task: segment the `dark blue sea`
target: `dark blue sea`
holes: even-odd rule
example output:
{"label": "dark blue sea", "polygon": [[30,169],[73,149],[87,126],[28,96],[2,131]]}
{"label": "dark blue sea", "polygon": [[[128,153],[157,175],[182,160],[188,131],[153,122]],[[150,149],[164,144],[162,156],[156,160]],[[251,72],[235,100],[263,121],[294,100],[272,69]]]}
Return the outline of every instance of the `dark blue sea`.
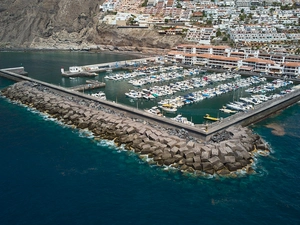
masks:
{"label": "dark blue sea", "polygon": [[[255,163],[256,175],[241,175],[235,178],[197,177],[149,165],[132,153],[114,147],[113,143],[103,140],[95,141],[90,134],[78,131],[58,123],[35,111],[0,98],[0,224],[5,225],[102,224],[206,224],[300,224],[300,119],[299,104],[293,106],[276,115],[253,126],[253,130],[264,138],[270,144],[272,152],[268,157],[258,157]],[[0,68],[19,66],[20,61],[26,62],[31,74],[43,74],[47,77],[55,75],[56,71],[50,61],[57,65],[61,64],[61,58],[74,58],[72,63],[81,65],[80,57],[86,57],[90,60],[96,57],[105,58],[105,54],[101,56],[85,53],[25,52],[15,53],[0,53]],[[284,134],[279,136],[272,133],[272,129],[268,128],[269,123],[284,128]],[[14,82],[0,78],[0,88],[4,88]],[[110,56],[115,60],[126,56]],[[43,65],[40,58],[45,60]]]}

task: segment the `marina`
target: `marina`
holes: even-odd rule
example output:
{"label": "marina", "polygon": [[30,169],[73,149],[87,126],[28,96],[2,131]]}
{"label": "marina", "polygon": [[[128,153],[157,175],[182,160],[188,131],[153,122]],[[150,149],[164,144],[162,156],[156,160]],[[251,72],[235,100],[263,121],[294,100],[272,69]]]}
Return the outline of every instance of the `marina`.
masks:
{"label": "marina", "polygon": [[[203,72],[200,68],[186,70],[176,66],[172,69],[184,75],[175,78],[180,80],[175,82],[171,80],[162,81],[157,83],[158,85],[151,87],[151,83],[147,84],[146,87],[135,87],[128,92],[124,92],[125,98],[121,106],[115,104],[120,102],[120,98],[110,99],[104,89],[105,99],[105,104],[144,117],[148,117],[153,120],[176,127],[180,126],[188,130],[191,134],[206,139],[214,133],[226,128],[233,124],[239,123],[244,124],[254,120],[244,115],[254,114],[250,117],[257,119],[256,109],[268,108],[268,115],[273,113],[273,109],[269,109],[269,104],[265,104],[261,99],[272,101],[280,100],[284,99],[283,96],[287,96],[293,93],[293,99],[297,98],[298,94],[291,88],[292,82],[279,81],[273,82],[269,82],[263,77],[257,77],[255,76],[244,78],[238,74],[225,72],[219,73],[215,73]],[[232,97],[236,101],[220,102],[221,104],[215,111],[205,110],[201,116],[201,112],[193,116],[185,116],[184,112],[185,108],[194,105],[198,107],[197,105],[204,102],[208,103],[228,94],[232,92]],[[191,119],[190,123],[173,123],[174,113],[176,119],[182,118]],[[217,119],[209,120],[205,119],[205,114],[215,115],[219,112],[223,113]],[[95,81],[96,84],[107,75],[100,73],[95,80],[89,80],[89,85]],[[114,85],[125,84],[116,80],[105,80],[110,85]],[[253,93],[244,91],[259,86],[260,92]],[[128,107],[123,104],[125,99],[130,104],[135,104],[137,107]],[[141,68],[130,73],[126,73],[130,78],[129,74],[140,72]],[[89,93],[92,97],[96,97],[97,91]],[[147,106],[150,110],[144,113],[139,109],[145,109]],[[157,73],[162,76],[168,76],[164,71]],[[282,105],[290,104],[296,100],[287,101]],[[150,72],[142,75],[145,76],[154,76]],[[122,94],[123,86],[117,94]],[[81,97],[88,98],[88,96],[79,94]],[[6,70],[2,70],[5,74],[10,73]],[[210,121],[208,128],[205,121]],[[263,118],[265,114],[260,114],[259,117]],[[125,81],[127,86],[132,84]],[[265,93],[271,93],[268,97]],[[190,92],[193,88],[196,91]],[[157,92],[150,92],[155,89]],[[277,104],[275,108],[280,108]],[[195,83],[199,85],[191,85]],[[161,66],[156,67],[161,69]],[[99,98],[100,101],[104,100]],[[149,113],[151,109],[152,113]],[[159,111],[153,109],[158,109]]]}

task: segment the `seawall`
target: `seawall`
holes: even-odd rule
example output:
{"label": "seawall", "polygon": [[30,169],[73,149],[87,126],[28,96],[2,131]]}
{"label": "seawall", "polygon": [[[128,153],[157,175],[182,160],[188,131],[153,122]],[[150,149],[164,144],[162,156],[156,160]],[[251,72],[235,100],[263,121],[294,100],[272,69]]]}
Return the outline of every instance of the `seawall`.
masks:
{"label": "seawall", "polygon": [[248,128],[239,126],[233,126],[224,131],[215,134],[214,139],[208,141],[204,141],[194,136],[191,136],[189,131],[183,128],[178,125],[178,128],[161,124],[154,115],[152,120],[145,117],[138,116],[133,112],[128,112],[111,107],[107,104],[96,99],[90,98],[82,98],[80,93],[66,93],[55,86],[52,88],[48,85],[31,81],[22,81],[10,86],[2,91],[2,95],[13,101],[21,103],[45,113],[70,126],[80,129],[88,129],[98,138],[113,140],[118,145],[124,145],[126,149],[146,157],[152,159],[152,163],[162,166],[170,166],[183,171],[200,174],[213,174],[226,175],[242,169],[248,172],[253,172],[251,165],[256,154],[256,149],[264,150],[268,151],[267,147],[259,136],[251,132]]}

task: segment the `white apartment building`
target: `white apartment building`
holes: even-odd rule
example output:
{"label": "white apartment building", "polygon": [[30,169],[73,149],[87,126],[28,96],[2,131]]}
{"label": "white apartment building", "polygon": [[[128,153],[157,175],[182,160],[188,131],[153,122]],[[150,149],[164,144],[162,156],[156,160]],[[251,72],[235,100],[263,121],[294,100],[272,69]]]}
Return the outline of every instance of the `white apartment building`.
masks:
{"label": "white apartment building", "polygon": [[216,30],[213,28],[207,27],[209,28],[191,28],[189,29],[185,38],[185,40],[193,42],[196,42],[200,44],[207,44],[209,45],[212,38],[214,38],[216,35]]}
{"label": "white apartment building", "polygon": [[271,60],[269,60],[258,58],[248,58],[243,60],[243,66],[251,67],[254,72],[268,72],[270,68],[270,66],[274,66],[275,64],[275,62]]}
{"label": "white apartment building", "polygon": [[286,35],[288,39],[295,40],[300,40],[300,33],[287,33]]}
{"label": "white apartment building", "polygon": [[300,75],[300,62],[296,63],[298,62],[287,62],[285,63],[284,64],[283,73],[287,75],[297,76]]}
{"label": "white apartment building", "polygon": [[250,7],[251,5],[251,1],[247,0],[236,0],[235,5],[237,7]]}
{"label": "white apartment building", "polygon": [[286,34],[284,33],[277,33],[277,30],[274,28],[261,27],[257,27],[243,26],[245,27],[240,27],[233,29],[229,30],[230,38],[235,42],[250,42],[269,43],[275,41],[283,41],[287,40]]}
{"label": "white apartment building", "polygon": [[255,51],[248,49],[232,49],[228,46],[195,45],[177,45],[177,51],[171,51],[166,55],[166,59],[171,62],[177,62],[185,64],[206,66],[216,68],[239,69],[247,71],[252,71],[260,73],[273,73],[292,76],[296,76],[300,75],[300,56],[292,55],[288,55],[259,53],[259,50]]}
{"label": "white apartment building", "polygon": [[103,12],[111,11],[115,11],[115,9],[120,2],[120,0],[106,0],[100,7],[99,5],[100,10],[105,11]]}
{"label": "white apartment building", "polygon": [[147,5],[148,6],[155,6],[158,2],[158,0],[148,0]]}

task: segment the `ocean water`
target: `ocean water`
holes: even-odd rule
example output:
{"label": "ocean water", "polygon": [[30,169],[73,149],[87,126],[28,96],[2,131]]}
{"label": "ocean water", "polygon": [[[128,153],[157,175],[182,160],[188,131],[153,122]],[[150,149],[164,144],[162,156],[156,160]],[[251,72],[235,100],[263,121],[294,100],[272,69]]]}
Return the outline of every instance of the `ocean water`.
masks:
{"label": "ocean water", "polygon": [[[267,157],[258,157],[255,166],[257,173],[252,175],[241,175],[235,178],[198,177],[150,165],[134,154],[115,147],[113,143],[103,140],[97,141],[88,133],[70,128],[56,122],[35,111],[0,98],[0,225],[17,224],[112,224],[256,224],[300,224],[300,191],[299,167],[300,151],[299,104],[295,105],[272,117],[253,126],[254,131],[261,135],[271,146],[272,153]],[[284,129],[284,134],[280,136],[273,134],[269,124],[277,125]],[[0,89],[13,83],[0,77]],[[3,57],[0,52],[0,63]]]}

